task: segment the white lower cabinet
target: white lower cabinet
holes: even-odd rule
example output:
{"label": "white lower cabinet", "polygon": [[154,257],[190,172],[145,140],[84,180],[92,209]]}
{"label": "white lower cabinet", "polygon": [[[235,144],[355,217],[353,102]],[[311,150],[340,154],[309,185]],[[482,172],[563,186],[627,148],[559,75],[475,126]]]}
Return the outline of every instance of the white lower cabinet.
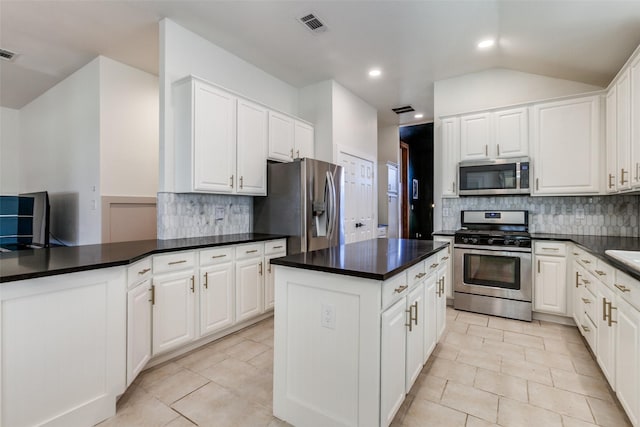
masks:
{"label": "white lower cabinet", "polygon": [[382,425],[389,425],[403,402],[406,394],[405,382],[406,378],[406,346],[407,342],[406,323],[407,318],[406,311],[406,302],[404,297],[382,313],[381,318],[381,342],[380,389],[381,395],[380,408]]}
{"label": "white lower cabinet", "polygon": [[233,314],[234,290],[234,271],[232,259],[230,259],[226,262],[200,268],[200,337],[220,330],[233,324],[234,318]]}
{"label": "white lower cabinet", "polygon": [[126,385],[129,386],[146,365],[151,358],[152,346],[152,316],[151,293],[151,280],[147,279],[128,292],[127,297],[127,371],[126,375],[127,379]]}
{"label": "white lower cabinet", "polygon": [[406,299],[407,327],[406,332],[407,336],[406,349],[406,392],[408,393],[421,371],[424,363],[424,346],[426,313],[424,284],[421,283],[412,289]]}
{"label": "white lower cabinet", "polygon": [[567,309],[567,282],[566,278],[567,274],[566,257],[566,244],[561,242],[535,241],[534,246],[534,299],[533,303],[534,311],[563,315],[570,314]]}
{"label": "white lower cabinet", "polygon": [[432,274],[424,280],[425,300],[425,308],[424,313],[429,316],[425,323],[424,334],[424,351],[423,360],[425,363],[435,348],[438,338],[438,330],[436,318],[436,313],[438,312],[440,299],[438,296],[438,282],[436,274]]}
{"label": "white lower cabinet", "polygon": [[615,361],[616,377],[615,386],[616,394],[619,400],[634,426],[638,426],[640,411],[640,313],[633,307],[617,295],[617,312]]}
{"label": "white lower cabinet", "polygon": [[604,374],[614,391],[616,388],[616,362],[615,358],[616,350],[616,324],[614,319],[615,315],[613,312],[616,308],[615,295],[613,291],[603,284],[599,283],[596,288],[596,296],[595,307],[597,314],[597,319],[593,319],[596,324],[597,330],[597,344],[598,342],[597,360]]}
{"label": "white lower cabinet", "polygon": [[440,267],[437,272],[437,289],[436,295],[437,299],[436,304],[436,314],[435,319],[436,327],[436,336],[438,341],[441,338],[444,332],[446,325],[446,291],[447,283],[451,280],[448,271],[448,261],[440,264]]}
{"label": "white lower cabinet", "polygon": [[262,256],[248,259],[237,261],[235,266],[236,272],[236,321],[239,322],[261,314],[264,310],[263,297],[264,262]]}
{"label": "white lower cabinet", "polygon": [[189,343],[195,338],[195,271],[191,269],[156,275],[153,279],[152,295],[153,305],[153,356],[157,355]]}

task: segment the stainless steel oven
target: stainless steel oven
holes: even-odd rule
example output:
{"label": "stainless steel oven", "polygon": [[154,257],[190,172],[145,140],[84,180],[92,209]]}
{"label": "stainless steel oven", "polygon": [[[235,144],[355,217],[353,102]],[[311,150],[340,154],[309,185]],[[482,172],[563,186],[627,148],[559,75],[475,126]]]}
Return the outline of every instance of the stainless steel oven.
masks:
{"label": "stainless steel oven", "polygon": [[454,307],[463,310],[529,321],[532,315],[532,261],[531,240],[528,231],[528,213],[524,211],[462,211],[463,228],[456,233],[454,239]]}
{"label": "stainless steel oven", "polygon": [[459,309],[530,321],[532,308],[532,256],[530,248],[512,248],[508,250],[492,247],[457,245],[454,249],[454,264],[457,268],[454,273],[454,306]]}

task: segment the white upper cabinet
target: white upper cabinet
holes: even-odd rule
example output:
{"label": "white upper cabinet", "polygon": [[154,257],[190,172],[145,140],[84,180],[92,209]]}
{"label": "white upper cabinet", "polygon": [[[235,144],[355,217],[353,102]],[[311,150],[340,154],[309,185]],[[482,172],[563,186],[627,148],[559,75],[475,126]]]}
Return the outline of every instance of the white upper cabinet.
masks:
{"label": "white upper cabinet", "polygon": [[275,112],[269,111],[269,158],[274,160],[287,161],[291,161],[294,157],[294,144],[295,134],[294,119],[288,116]]}
{"label": "white upper cabinet", "polygon": [[441,140],[442,146],[442,197],[453,197],[457,196],[457,168],[459,160],[460,138],[460,121],[458,117],[450,117],[441,119],[441,128],[442,136]]}
{"label": "white upper cabinet", "polygon": [[314,149],[314,128],[310,125],[295,119],[294,130],[294,140],[295,154],[296,158],[315,158]]}
{"label": "white upper cabinet", "polygon": [[266,163],[268,139],[268,111],[265,107],[239,98],[237,106],[237,174],[238,180],[236,189],[237,193],[255,195],[266,195]]}
{"label": "white upper cabinet", "polygon": [[616,107],[617,102],[616,95],[616,87],[614,84],[607,94],[605,107],[606,111],[605,122],[606,165],[606,175],[605,191],[608,193],[612,193],[617,191],[617,179],[618,174],[617,167],[617,130]]}
{"label": "white upper cabinet", "polygon": [[533,195],[570,194],[597,194],[600,189],[600,159],[601,155],[600,136],[600,94],[578,98],[535,104],[532,110],[532,143],[534,166]]}
{"label": "white upper cabinet", "polygon": [[520,107],[466,115],[460,116],[460,161],[496,159],[527,156],[529,151],[528,126],[528,116],[526,107]]}
{"label": "white upper cabinet", "polygon": [[310,125],[286,115],[272,111],[269,111],[269,132],[268,155],[269,159],[286,162],[299,158],[307,157],[314,158],[314,128]]}
{"label": "white upper cabinet", "polygon": [[236,162],[236,97],[198,80],[190,79],[177,84],[175,94],[175,134],[176,192],[199,192],[232,193]]}
{"label": "white upper cabinet", "polygon": [[490,113],[485,113],[465,115],[460,117],[460,161],[477,160],[490,159],[489,149],[489,145],[492,144],[491,137],[491,118]]}
{"label": "white upper cabinet", "polygon": [[497,111],[493,112],[494,136],[493,140],[495,149],[495,158],[501,158],[518,157],[527,156],[529,152],[528,123],[528,109],[524,107]]}
{"label": "white upper cabinet", "polygon": [[616,137],[617,165],[616,172],[618,173],[617,186],[617,190],[627,190],[631,188],[631,145],[630,132],[631,134],[630,111],[631,107],[630,102],[630,72],[628,68],[619,78],[616,83]]}
{"label": "white upper cabinet", "polygon": [[630,91],[631,95],[630,104],[630,113],[631,131],[630,139],[632,163],[631,166],[631,186],[635,188],[640,187],[640,55],[631,63],[630,70]]}

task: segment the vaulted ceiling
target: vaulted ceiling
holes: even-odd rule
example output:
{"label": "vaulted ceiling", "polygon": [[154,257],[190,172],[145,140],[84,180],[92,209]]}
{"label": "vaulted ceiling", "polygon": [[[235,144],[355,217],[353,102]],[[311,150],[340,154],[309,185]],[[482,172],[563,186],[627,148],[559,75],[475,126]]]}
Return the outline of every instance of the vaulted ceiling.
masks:
{"label": "vaulted ceiling", "polygon": [[[640,42],[640,1],[581,0],[365,1],[204,1],[182,0],[152,1],[131,0],[127,1],[60,1],[0,0],[0,47],[19,54],[10,62],[0,60],[0,105],[12,108],[20,108],[100,54],[156,74],[158,70],[158,21],[165,16],[297,88],[332,78],[378,109],[379,119],[386,123],[409,123],[415,120],[410,113],[397,117],[390,108],[409,104],[429,118],[433,116],[433,82],[468,73],[499,67],[603,86],[607,85]],[[326,26],[326,31],[315,35],[296,19],[310,12],[316,14]],[[494,48],[479,51],[476,43],[488,37],[498,40]],[[381,67],[382,75],[374,80],[366,72],[373,67]]]}

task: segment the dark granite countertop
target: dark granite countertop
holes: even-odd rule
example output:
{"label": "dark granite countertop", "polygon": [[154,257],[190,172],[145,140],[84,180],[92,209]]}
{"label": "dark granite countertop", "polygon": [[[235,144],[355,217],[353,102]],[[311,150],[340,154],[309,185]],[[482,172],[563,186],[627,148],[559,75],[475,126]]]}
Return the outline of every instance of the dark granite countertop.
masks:
{"label": "dark granite countertop", "polygon": [[640,281],[640,272],[634,270],[625,264],[605,254],[605,250],[617,250],[640,251],[640,238],[634,237],[606,236],[574,235],[543,233],[532,233],[532,238],[538,240],[570,241],[576,244],[591,254]]}
{"label": "dark granite countertop", "polygon": [[34,249],[0,253],[0,283],[110,267],[130,264],[152,254],[184,250],[188,250],[277,239],[286,236],[255,233],[238,234],[191,238],[163,240],[149,240],[66,247],[57,247],[46,249]]}
{"label": "dark granite countertop", "polygon": [[439,230],[432,233],[433,236],[446,236],[453,237],[456,231],[457,230]]}
{"label": "dark granite countertop", "polygon": [[272,264],[345,275],[377,280],[385,280],[397,274],[424,259],[437,252],[442,248],[448,246],[448,243],[436,242],[429,240],[385,239],[380,238],[363,241],[320,250],[292,255],[272,260]]}

